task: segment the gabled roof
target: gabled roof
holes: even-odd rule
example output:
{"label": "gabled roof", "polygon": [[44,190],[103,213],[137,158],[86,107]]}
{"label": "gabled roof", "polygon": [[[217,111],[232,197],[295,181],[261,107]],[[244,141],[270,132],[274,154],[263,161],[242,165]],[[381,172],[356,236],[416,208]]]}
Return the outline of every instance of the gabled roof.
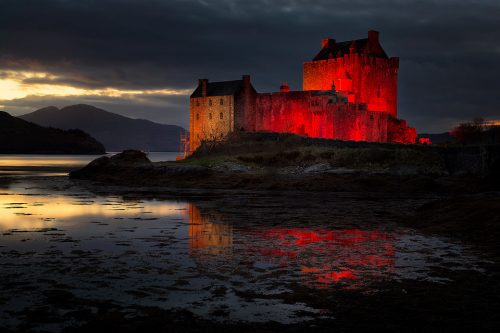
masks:
{"label": "gabled roof", "polygon": [[[233,80],[235,81],[207,82],[207,92],[206,96],[221,96],[234,95],[242,89],[243,85],[243,80]],[[191,97],[202,97],[202,89],[200,84],[192,94]]]}
{"label": "gabled roof", "polygon": [[387,59],[388,57],[384,50],[379,44],[374,47],[371,50],[369,46],[369,41],[368,37],[363,39],[360,39],[335,43],[326,47],[322,48],[318,54],[314,57],[313,61],[320,60],[326,60],[331,58],[335,58],[339,57],[339,51],[341,57],[345,54],[350,54],[350,50],[351,46],[355,46],[356,52],[362,54],[367,54],[371,56],[385,58]]}

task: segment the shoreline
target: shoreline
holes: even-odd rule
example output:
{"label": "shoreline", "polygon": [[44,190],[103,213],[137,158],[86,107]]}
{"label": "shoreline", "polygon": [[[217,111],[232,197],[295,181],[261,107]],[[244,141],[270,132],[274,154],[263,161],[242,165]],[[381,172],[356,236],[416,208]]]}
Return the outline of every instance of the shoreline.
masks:
{"label": "shoreline", "polygon": [[206,143],[185,160],[152,163],[144,152],[129,150],[110,157],[100,157],[82,168],[69,173],[72,179],[88,180],[130,186],[165,186],[179,188],[318,191],[331,192],[345,191],[402,192],[457,192],[472,193],[500,189],[500,146],[431,146],[354,142],[307,138],[289,134],[263,133],[239,133],[223,141]]}

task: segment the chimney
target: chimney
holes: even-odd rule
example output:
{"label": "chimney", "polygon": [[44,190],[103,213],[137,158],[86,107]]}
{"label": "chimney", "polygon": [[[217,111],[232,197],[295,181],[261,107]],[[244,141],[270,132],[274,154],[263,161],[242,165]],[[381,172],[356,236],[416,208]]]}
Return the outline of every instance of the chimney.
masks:
{"label": "chimney", "polygon": [[368,30],[368,38],[370,42],[378,42],[379,40],[379,32],[374,30],[370,30],[369,32]]}
{"label": "chimney", "polygon": [[350,45],[349,50],[351,54],[354,54],[357,50],[357,44],[355,40],[354,39]]}
{"label": "chimney", "polygon": [[250,87],[250,75],[242,75],[243,88],[245,89]]}
{"label": "chimney", "polygon": [[322,48],[333,47],[335,44],[335,39],[327,38],[323,38],[322,41]]}
{"label": "chimney", "polygon": [[281,86],[280,87],[280,92],[288,92],[290,91],[288,82],[283,82]]}
{"label": "chimney", "polygon": [[202,93],[202,97],[206,97],[207,93],[207,91],[208,79],[199,79],[199,86],[201,86]]}

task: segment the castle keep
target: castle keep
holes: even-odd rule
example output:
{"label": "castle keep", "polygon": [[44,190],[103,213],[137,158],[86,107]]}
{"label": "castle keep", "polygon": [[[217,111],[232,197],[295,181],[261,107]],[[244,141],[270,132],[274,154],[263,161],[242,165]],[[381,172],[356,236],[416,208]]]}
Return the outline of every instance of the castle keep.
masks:
{"label": "castle keep", "polygon": [[199,80],[198,86],[190,97],[190,150],[194,151],[204,140],[220,140],[232,131],[261,131],[286,132],[313,137],[360,141],[414,143],[416,138],[416,130],[407,126],[406,121],[397,119],[397,77],[399,65],[399,58],[388,57],[379,42],[379,33],[375,31],[368,31],[368,38],[337,43],[334,39],[323,39],[321,51],[311,61],[303,63],[303,91],[290,91],[286,82],[281,86],[279,92],[267,93],[258,93],[252,85],[248,75],[244,75],[241,80],[217,82],[210,82],[206,79]]}

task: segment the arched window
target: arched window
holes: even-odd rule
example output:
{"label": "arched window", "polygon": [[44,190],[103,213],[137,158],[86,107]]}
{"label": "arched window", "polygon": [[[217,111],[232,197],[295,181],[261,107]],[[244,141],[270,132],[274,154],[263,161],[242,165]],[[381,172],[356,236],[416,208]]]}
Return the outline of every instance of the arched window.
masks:
{"label": "arched window", "polygon": [[220,101],[220,105],[223,105],[224,103],[223,99],[221,97]]}
{"label": "arched window", "polygon": [[220,112],[220,118],[222,121],[223,117],[223,112]]}

